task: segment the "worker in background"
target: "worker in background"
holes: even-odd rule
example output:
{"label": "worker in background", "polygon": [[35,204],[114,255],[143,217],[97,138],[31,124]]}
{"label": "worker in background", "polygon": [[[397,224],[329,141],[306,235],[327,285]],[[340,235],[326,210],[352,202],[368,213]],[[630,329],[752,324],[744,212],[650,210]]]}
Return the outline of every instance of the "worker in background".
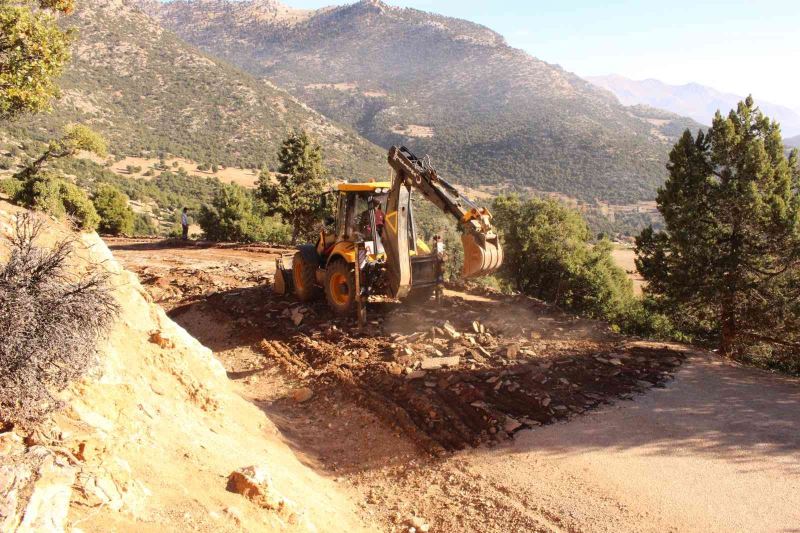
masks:
{"label": "worker in background", "polygon": [[182,233],[182,240],[188,240],[189,223],[188,214],[188,208],[184,207],[182,211],[181,217]]}
{"label": "worker in background", "polygon": [[442,239],[440,235],[436,234],[433,236],[432,247],[432,251],[436,256],[438,260],[436,262],[436,288],[434,292],[434,296],[437,303],[441,302],[441,298],[443,293],[444,275],[444,263],[447,258],[444,241]]}
{"label": "worker in background", "polygon": [[432,246],[433,251],[441,260],[445,260],[445,245],[440,235],[437,234],[433,236],[433,248]]}

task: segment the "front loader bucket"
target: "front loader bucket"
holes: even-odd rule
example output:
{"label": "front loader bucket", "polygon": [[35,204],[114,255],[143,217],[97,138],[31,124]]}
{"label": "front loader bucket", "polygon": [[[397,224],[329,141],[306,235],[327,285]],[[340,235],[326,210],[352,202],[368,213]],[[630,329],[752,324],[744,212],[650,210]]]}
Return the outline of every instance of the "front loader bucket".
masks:
{"label": "front loader bucket", "polygon": [[[273,283],[273,290],[276,294],[281,295],[291,294],[293,287],[293,275],[291,262],[291,258],[280,257],[276,259],[276,266]],[[290,266],[286,267],[287,261]]]}
{"label": "front loader bucket", "polygon": [[467,232],[462,235],[462,244],[464,252],[464,260],[462,270],[462,277],[466,278],[483,276],[492,274],[501,266],[503,259],[503,252],[497,236],[486,237]]}

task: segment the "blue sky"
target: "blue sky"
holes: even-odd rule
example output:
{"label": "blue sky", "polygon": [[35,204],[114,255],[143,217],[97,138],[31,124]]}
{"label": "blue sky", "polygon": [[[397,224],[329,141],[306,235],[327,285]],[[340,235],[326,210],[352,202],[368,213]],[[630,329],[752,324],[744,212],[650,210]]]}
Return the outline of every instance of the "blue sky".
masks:
{"label": "blue sky", "polygon": [[[487,26],[505,36],[509,44],[580,75],[593,75],[615,73],[636,79],[655,78],[670,83],[697,82],[720,90],[741,94],[752,93],[755,97],[800,110],[800,0],[732,1],[605,1],[579,0],[574,1],[474,0],[388,0],[389,4],[426,10],[473,21]],[[282,0],[292,7],[312,8],[351,2],[331,0]]]}

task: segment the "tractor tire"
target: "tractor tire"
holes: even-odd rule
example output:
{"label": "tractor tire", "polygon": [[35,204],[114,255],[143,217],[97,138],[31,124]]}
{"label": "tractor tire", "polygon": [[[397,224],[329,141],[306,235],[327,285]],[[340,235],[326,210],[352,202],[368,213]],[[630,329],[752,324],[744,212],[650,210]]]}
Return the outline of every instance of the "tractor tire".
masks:
{"label": "tractor tire", "polygon": [[327,267],[326,272],[324,289],[328,304],[335,314],[339,316],[346,316],[354,313],[356,299],[355,282],[353,269],[345,262],[341,260],[336,260]]}
{"label": "tractor tire", "polygon": [[309,302],[319,298],[319,288],[316,284],[316,273],[317,265],[310,262],[304,258],[301,252],[298,252],[294,255],[292,267],[292,274],[295,296],[302,302]]}

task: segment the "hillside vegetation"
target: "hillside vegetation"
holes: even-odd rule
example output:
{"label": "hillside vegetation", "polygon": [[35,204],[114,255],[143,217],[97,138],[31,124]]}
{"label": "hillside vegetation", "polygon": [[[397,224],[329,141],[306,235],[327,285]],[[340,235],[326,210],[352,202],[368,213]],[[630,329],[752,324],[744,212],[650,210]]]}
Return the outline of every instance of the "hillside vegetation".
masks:
{"label": "hillside vegetation", "polygon": [[89,125],[107,138],[113,153],[130,155],[172,153],[200,162],[252,168],[274,164],[279,145],[288,132],[297,128],[307,128],[326,148],[326,157],[333,171],[343,176],[374,177],[382,168],[383,152],[347,128],[333,123],[274,85],[246,74],[223,62],[204,55],[139,11],[116,0],[87,0],[79,3],[74,14],[61,22],[77,29],[71,62],[60,82],[63,96],[50,114],[42,114],[17,122],[0,124],[16,138],[50,139],[66,124],[75,122]]}
{"label": "hillside vegetation", "polygon": [[404,143],[419,153],[432,153],[443,172],[466,184],[510,183],[542,191],[557,191],[588,201],[598,198],[617,203],[653,198],[665,175],[664,165],[670,144],[685,126],[698,126],[680,117],[647,116],[646,111],[626,109],[611,95],[572,74],[507,45],[501,36],[477,24],[410,9],[393,8],[375,0],[315,11],[293,11],[273,1],[244,2],[179,0],[163,4],[149,3],[141,6],[189,42],[254,74],[276,82],[330,118],[349,124],[370,140],[382,146]]}

